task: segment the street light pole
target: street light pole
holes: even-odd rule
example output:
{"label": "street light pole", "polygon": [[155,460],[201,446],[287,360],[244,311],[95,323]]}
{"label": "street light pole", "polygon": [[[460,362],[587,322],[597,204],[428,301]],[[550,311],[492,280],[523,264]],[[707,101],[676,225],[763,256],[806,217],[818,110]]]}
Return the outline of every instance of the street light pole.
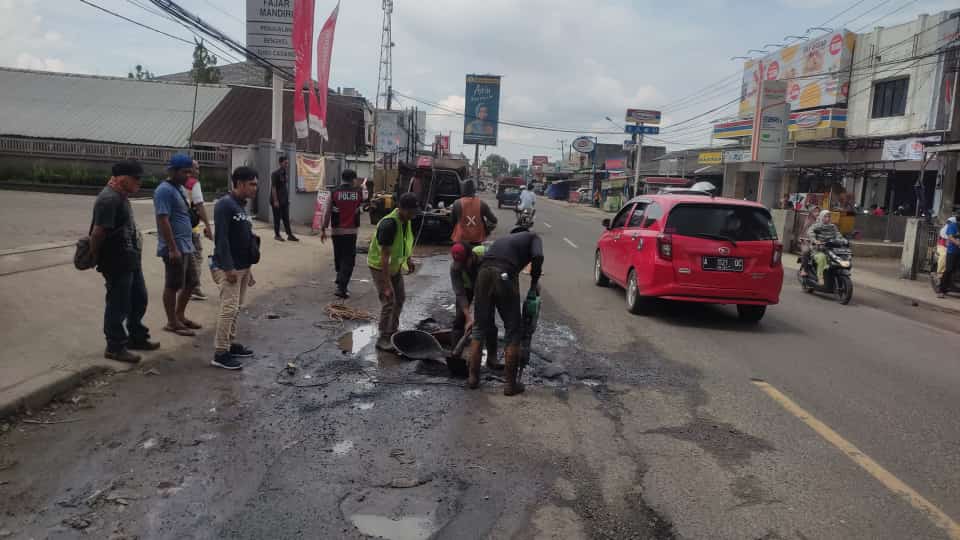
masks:
{"label": "street light pole", "polygon": [[644,124],[640,122],[640,132],[635,150],[636,154],[634,164],[634,195],[639,194],[639,168],[641,160],[641,156],[643,145],[644,136],[643,129]]}

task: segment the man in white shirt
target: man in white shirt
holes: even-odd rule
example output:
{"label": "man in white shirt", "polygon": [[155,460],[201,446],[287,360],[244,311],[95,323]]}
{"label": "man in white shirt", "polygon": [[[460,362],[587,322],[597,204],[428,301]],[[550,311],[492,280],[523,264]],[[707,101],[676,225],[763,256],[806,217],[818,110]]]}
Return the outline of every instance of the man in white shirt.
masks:
{"label": "man in white shirt", "polygon": [[530,209],[532,213],[532,216],[535,216],[535,208],[536,196],[532,189],[532,185],[527,185],[522,188],[519,198],[518,206],[516,210],[519,224],[519,216],[522,211],[526,209]]}
{"label": "man in white shirt", "polygon": [[[184,186],[190,204],[196,211],[200,218],[200,222],[193,230],[193,242],[195,249],[192,255],[194,257],[198,275],[202,275],[203,263],[202,240],[200,234],[202,228],[203,233],[208,239],[213,240],[212,230],[204,206],[204,199],[199,178],[200,170],[199,163],[194,159],[193,164],[193,173]],[[198,285],[192,292],[192,300],[207,300],[206,296]]]}

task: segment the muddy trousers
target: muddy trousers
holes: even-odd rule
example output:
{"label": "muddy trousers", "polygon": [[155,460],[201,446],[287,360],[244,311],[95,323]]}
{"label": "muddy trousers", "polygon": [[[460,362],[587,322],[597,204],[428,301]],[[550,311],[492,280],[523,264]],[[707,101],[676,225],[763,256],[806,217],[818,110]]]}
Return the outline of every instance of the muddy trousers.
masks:
{"label": "muddy trousers", "polygon": [[[486,333],[485,345],[488,355],[488,364],[498,364],[497,352],[498,346],[498,335],[495,327]],[[451,347],[455,347],[464,334],[466,327],[466,317],[463,312],[458,307],[453,324]],[[467,289],[467,301],[472,304],[474,297],[472,289]]]}
{"label": "muddy trousers", "polygon": [[211,269],[213,280],[220,288],[220,311],[217,323],[214,343],[216,352],[224,352],[229,350],[235,338],[237,330],[237,320],[249,279],[249,269],[237,271],[238,277],[236,283],[229,283],[226,278],[226,273],[219,269]]}
{"label": "muddy trousers", "polygon": [[378,327],[380,337],[384,338],[388,338],[398,331],[399,327],[399,320],[405,300],[405,295],[404,282],[402,272],[399,272],[391,276],[391,281],[394,292],[394,296],[388,300],[384,294],[383,287],[381,281],[381,271],[371,268],[371,272],[378,294],[381,305],[381,310]]}
{"label": "muddy trousers", "polygon": [[142,343],[148,341],[150,336],[148,328],[142,324],[142,319],[147,309],[148,295],[142,271],[139,267],[138,269],[127,272],[104,273],[106,292],[106,298],[104,316],[104,333],[106,338],[108,352],[118,352],[126,348],[130,340],[136,343]]}
{"label": "muddy trousers", "polygon": [[343,291],[347,291],[354,270],[356,255],[357,235],[351,234],[349,235],[334,235],[332,238],[336,276],[336,285],[339,290]]}

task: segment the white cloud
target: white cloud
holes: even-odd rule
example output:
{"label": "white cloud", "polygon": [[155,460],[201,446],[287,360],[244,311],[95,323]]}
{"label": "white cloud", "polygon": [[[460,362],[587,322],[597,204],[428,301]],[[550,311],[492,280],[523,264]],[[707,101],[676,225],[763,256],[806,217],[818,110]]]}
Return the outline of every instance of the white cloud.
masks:
{"label": "white cloud", "polygon": [[16,67],[22,69],[49,71],[61,72],[65,71],[65,66],[62,60],[55,58],[40,58],[27,53],[19,53],[16,59]]}

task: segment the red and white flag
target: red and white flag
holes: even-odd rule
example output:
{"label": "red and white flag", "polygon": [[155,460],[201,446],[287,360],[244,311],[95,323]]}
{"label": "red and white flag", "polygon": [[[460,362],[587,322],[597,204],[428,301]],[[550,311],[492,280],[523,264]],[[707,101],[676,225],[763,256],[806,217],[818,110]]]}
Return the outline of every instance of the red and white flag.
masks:
{"label": "red and white flag", "polygon": [[295,0],[294,7],[293,36],[294,46],[296,55],[295,68],[294,121],[297,138],[308,138],[308,119],[303,96],[303,89],[306,82],[311,80],[311,94],[312,92],[312,46],[314,11],[314,0]]}
{"label": "red and white flag", "polygon": [[317,90],[319,94],[319,104],[315,108],[313,104],[313,92],[311,92],[311,104],[309,128],[316,131],[324,138],[328,138],[327,123],[328,87],[334,38],[335,30],[339,8],[339,2],[325,23],[320,32],[317,43]]}

